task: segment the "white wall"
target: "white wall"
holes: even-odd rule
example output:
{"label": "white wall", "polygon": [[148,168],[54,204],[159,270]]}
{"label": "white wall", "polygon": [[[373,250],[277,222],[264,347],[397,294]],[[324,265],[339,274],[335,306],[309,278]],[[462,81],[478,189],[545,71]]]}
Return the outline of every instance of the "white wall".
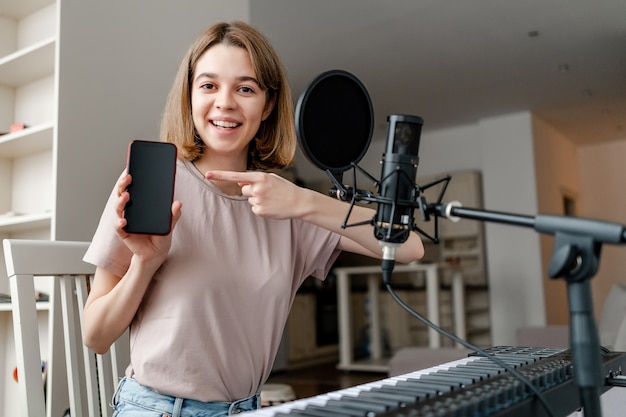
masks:
{"label": "white wall", "polygon": [[[476,169],[482,172],[484,205],[485,210],[502,211],[525,215],[537,215],[537,203],[531,114],[527,111],[483,120],[475,124],[434,131],[425,131],[422,135],[419,155],[418,182],[420,177],[442,175],[456,171]],[[546,322],[542,282],[541,256],[538,233],[530,229],[491,223],[485,226],[492,327],[492,344],[514,345],[516,328],[523,325],[542,325]],[[384,147],[384,139],[372,141],[367,153],[359,165],[376,178],[380,176],[380,161]],[[298,174],[303,178],[316,180],[325,179],[324,173],[311,165],[302,155],[298,155],[297,164]],[[348,174],[344,176],[344,183],[352,185]]]}
{"label": "white wall", "polygon": [[[547,122],[536,116],[533,119],[533,131],[535,150],[535,169],[537,180],[538,212],[542,214],[565,215],[563,200],[565,196],[576,200],[575,215],[583,215],[581,204],[583,200],[580,184],[579,152],[577,147],[565,136]],[[567,295],[567,285],[564,279],[554,279],[549,277],[548,272],[550,262],[554,254],[554,239],[552,235],[542,234],[540,238],[541,243],[543,280],[546,315],[546,323],[554,325],[565,325],[569,323],[569,313]]]}
{"label": "white wall", "polygon": [[[545,323],[545,312],[542,283],[541,258],[539,240],[539,235],[532,229],[490,223],[486,223],[487,257],[490,287],[490,302],[492,326],[492,341],[493,345],[506,344],[515,344],[515,334],[517,327],[524,325],[541,325]],[[483,174],[483,187],[484,205],[487,210],[508,212],[525,215],[537,215],[537,202],[531,113],[523,112],[479,121],[479,141],[481,152],[481,166]]]}
{"label": "white wall", "polygon": [[[582,207],[585,216],[626,225],[626,194],[623,189],[626,182],[626,170],[624,162],[626,154],[626,140],[583,147],[579,149],[581,178],[581,189],[585,196]],[[602,250],[599,271],[592,280],[593,300],[597,318],[599,317],[605,299],[614,283],[626,284],[626,246],[604,245]]]}
{"label": "white wall", "polygon": [[[528,111],[481,120],[476,124],[427,133],[423,135],[420,154],[420,175],[436,175],[461,170],[477,169],[482,172],[484,209],[490,211],[500,211],[524,215],[537,215],[537,204],[531,116]],[[488,276],[490,288],[490,311],[492,330],[492,345],[514,345],[516,328],[523,325],[541,325],[545,323],[545,312],[542,282],[541,257],[538,234],[530,229],[486,222],[485,226]]]}

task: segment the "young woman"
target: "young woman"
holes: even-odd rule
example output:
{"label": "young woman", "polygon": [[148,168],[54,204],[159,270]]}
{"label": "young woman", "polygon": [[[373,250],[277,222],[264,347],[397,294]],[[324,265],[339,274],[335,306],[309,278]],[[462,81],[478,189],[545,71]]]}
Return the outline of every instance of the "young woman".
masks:
{"label": "young woman", "polygon": [[[290,307],[300,285],[309,275],[324,279],[340,251],[344,250],[379,258],[382,252],[370,226],[341,229],[347,204],[294,184],[265,170],[286,167],[292,162],[296,142],[291,94],[280,59],[265,37],[244,22],[214,24],[194,41],[182,62],[169,95],[162,122],[161,139],[176,144],[179,151],[172,230],[166,237],[125,233],[123,211],[130,197],[126,189],[133,179],[123,172],[112,192],[85,260],[98,266],[84,314],[84,343],[98,353],[104,352],[130,326],[132,360],[112,402],[118,415],[147,416],[165,415],[224,416],[259,407],[258,393],[270,374]],[[414,233],[395,255],[399,262],[409,262],[423,257],[423,245]],[[371,220],[374,210],[356,206],[349,221]]]}

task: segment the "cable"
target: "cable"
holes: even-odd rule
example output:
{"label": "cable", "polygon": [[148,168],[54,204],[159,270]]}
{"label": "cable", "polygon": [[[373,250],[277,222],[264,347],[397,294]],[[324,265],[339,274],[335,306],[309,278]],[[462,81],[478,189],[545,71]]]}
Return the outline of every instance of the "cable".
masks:
{"label": "cable", "polygon": [[464,340],[436,325],[429,320],[418,313],[409,306],[396,294],[391,285],[391,276],[393,269],[394,261],[390,260],[382,260],[382,266],[383,282],[387,290],[395,301],[403,308],[420,321],[440,334],[469,349],[476,351],[479,355],[489,359],[506,370],[512,375],[517,378],[526,385],[542,404],[550,417],[555,417],[555,414],[547,401],[541,393],[529,380],[516,370],[494,355],[489,354],[478,347]]}

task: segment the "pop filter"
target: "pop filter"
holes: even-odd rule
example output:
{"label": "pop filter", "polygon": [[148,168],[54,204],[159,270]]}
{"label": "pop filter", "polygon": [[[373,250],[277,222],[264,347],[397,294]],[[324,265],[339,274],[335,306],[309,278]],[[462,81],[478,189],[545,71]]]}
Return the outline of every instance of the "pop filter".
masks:
{"label": "pop filter", "polygon": [[365,87],[354,75],[342,70],[330,70],[319,75],[305,88],[298,101],[296,108],[296,126],[299,143],[307,159],[316,166],[325,171],[329,170],[339,181],[343,172],[351,168],[352,163],[358,163],[366,153],[372,137],[374,122],[372,103]]}

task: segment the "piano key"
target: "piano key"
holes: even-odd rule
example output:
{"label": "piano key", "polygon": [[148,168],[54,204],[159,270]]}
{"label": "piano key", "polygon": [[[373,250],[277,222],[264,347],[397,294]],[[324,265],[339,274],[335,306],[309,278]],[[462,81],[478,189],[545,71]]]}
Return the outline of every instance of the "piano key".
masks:
{"label": "piano key", "polygon": [[444,384],[448,386],[452,389],[459,388],[464,385],[456,379],[447,377],[444,375],[430,374],[428,375],[424,375],[418,379],[423,382],[433,383]]}
{"label": "piano key", "polygon": [[[508,357],[502,357],[498,356],[497,358],[502,362],[503,362],[508,365],[513,366],[520,366],[529,365],[532,363],[536,362],[536,358],[526,357],[522,358]],[[485,359],[497,364],[495,361],[489,358],[485,358]]]}
{"label": "piano key", "polygon": [[418,398],[415,396],[398,393],[380,392],[382,391],[365,390],[360,393],[358,397],[363,398],[371,399],[375,401],[382,401],[389,404],[393,407],[400,407],[417,402]]}
{"label": "piano key", "polygon": [[377,391],[389,393],[400,393],[411,396],[417,400],[424,399],[437,394],[430,394],[426,392],[418,390],[414,388],[413,389],[401,386],[394,385],[394,386],[389,385],[385,385],[380,387],[371,389],[373,391]]}
{"label": "piano key", "polygon": [[358,407],[365,406],[369,410],[375,413],[380,413],[385,412],[391,409],[390,406],[381,402],[374,402],[367,400],[351,396],[345,396],[340,398],[340,402],[353,406]]}
{"label": "piano key", "polygon": [[[487,369],[497,369],[503,372],[507,370],[505,367],[496,362],[486,358],[483,358],[483,361],[479,361],[471,363],[466,366],[471,367],[483,367],[483,366]],[[502,362],[506,365],[514,369],[524,366],[528,364],[526,361],[520,360],[514,361],[516,360],[503,360]]]}
{"label": "piano key", "polygon": [[254,411],[256,417],[274,417],[281,413],[285,415],[296,411],[300,411],[310,404],[324,405],[328,402],[328,398],[335,393],[327,393],[314,397],[293,401],[273,406],[261,408],[261,409]]}
{"label": "piano key", "polygon": [[482,371],[491,375],[495,375],[500,374],[507,370],[503,367],[494,363],[490,364],[480,363],[475,362],[471,363],[460,365],[455,369],[465,369]]}
{"label": "piano key", "polygon": [[359,400],[363,400],[368,401],[374,403],[379,403],[384,404],[390,408],[390,409],[399,408],[404,405],[403,401],[397,398],[387,397],[383,394],[377,394],[370,391],[361,391],[357,397]]}
{"label": "piano key", "polygon": [[366,417],[375,416],[375,414],[370,411],[366,412],[366,411],[350,408],[344,405],[329,405],[321,406],[313,404],[309,404],[303,409],[298,411],[299,415],[303,417],[327,417],[331,415],[339,417]]}
{"label": "piano key", "polygon": [[[356,398],[354,393],[346,394],[339,394],[345,390],[340,390],[342,391],[337,391],[298,401],[303,404],[300,408],[305,408],[309,406],[325,406],[330,405],[330,406],[349,403],[348,398]],[[350,405],[351,408],[355,408],[364,411],[371,409],[370,404],[361,401],[362,404],[357,405]],[[379,408],[379,410],[385,410],[389,408],[384,406]]]}
{"label": "piano key", "polygon": [[489,376],[482,372],[472,372],[472,370],[468,370],[466,371],[462,370],[458,370],[453,368],[445,372],[445,374],[450,376],[462,378],[466,378],[469,382],[471,384],[478,382],[487,378],[485,377]]}
{"label": "piano key", "polygon": [[293,409],[286,413],[284,412],[277,413],[275,416],[278,417],[287,417],[285,416],[294,417],[328,417],[329,413],[327,412],[317,410],[297,409]]}
{"label": "piano key", "polygon": [[323,406],[311,404],[306,407],[305,406],[305,410],[311,410],[323,412],[325,416],[334,415],[338,416],[361,417],[367,417],[369,413],[366,411],[353,408],[341,403],[335,404],[328,404]]}
{"label": "piano key", "polygon": [[438,372],[430,374],[426,377],[433,377],[439,380],[445,381],[449,381],[456,384],[460,386],[470,385],[476,382],[476,378],[469,376],[465,376],[458,374],[453,374],[449,372],[442,372],[438,371]]}
{"label": "piano key", "polygon": [[531,355],[511,353],[512,354],[505,354],[491,355],[502,360],[526,361],[524,362],[528,363],[532,363],[535,362],[539,359],[538,358]]}
{"label": "piano key", "polygon": [[456,387],[450,384],[430,381],[422,380],[415,378],[407,380],[398,382],[396,385],[407,387],[415,387],[416,389],[429,390],[435,395],[445,393],[453,390]]}

